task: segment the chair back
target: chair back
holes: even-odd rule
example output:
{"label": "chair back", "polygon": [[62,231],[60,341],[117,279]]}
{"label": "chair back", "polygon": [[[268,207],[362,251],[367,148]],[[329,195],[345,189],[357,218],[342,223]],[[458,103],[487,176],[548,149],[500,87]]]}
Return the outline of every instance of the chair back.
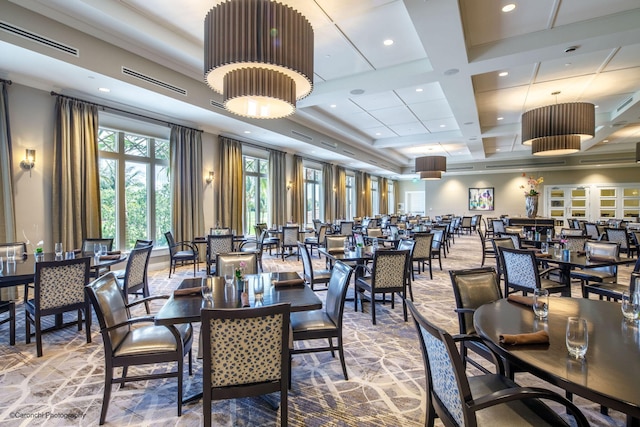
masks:
{"label": "chair back", "polygon": [[375,228],[367,228],[366,231],[368,237],[382,237],[383,235],[382,229],[377,227]]}
{"label": "chair back", "polygon": [[434,239],[434,234],[426,232],[418,232],[414,234],[413,238],[415,242],[414,249],[412,255],[412,259],[430,259],[431,255],[433,239]]}
{"label": "chair back", "polygon": [[472,216],[471,223],[472,228],[474,228],[478,227],[481,221],[482,215],[479,215],[477,214]]}
{"label": "chair back", "polygon": [[375,251],[372,271],[371,288],[379,290],[382,289],[403,289],[407,281],[407,277],[409,258],[409,251],[391,250]]}
{"label": "chair back", "polygon": [[153,246],[153,240],[145,240],[137,239],[135,243],[134,248],[138,248],[148,246]]}
{"label": "chair back", "polygon": [[299,228],[296,226],[286,226],[282,228],[283,237],[282,244],[284,246],[296,246],[299,238]]}
{"label": "chair back", "polygon": [[519,249],[521,248],[521,243],[520,234],[516,233],[512,233],[507,232],[503,233],[499,233],[499,237],[502,238],[508,238],[512,240],[514,247],[514,248]]}
{"label": "chair back", "polygon": [[[565,238],[566,243],[565,244],[566,249],[573,251],[581,251],[585,250],[585,244],[589,238],[585,236],[581,235],[580,236],[576,235],[567,235]],[[574,231],[576,229],[571,229]],[[577,231],[582,231],[581,229]]]}
{"label": "chair back", "polygon": [[298,241],[298,250],[302,258],[303,266],[303,272],[304,278],[307,283],[312,284],[314,278],[313,267],[309,252],[305,244]]}
{"label": "chair back", "polygon": [[27,255],[27,248],[25,242],[11,242],[7,243],[0,243],[0,256],[4,256],[6,254],[6,250],[12,248],[14,249],[16,259],[19,259]]}
{"label": "chair back", "polygon": [[505,281],[506,287],[515,287],[519,289],[526,289],[530,291],[541,287],[535,255],[533,251],[508,248],[503,246],[500,250],[500,257],[504,267]]}
{"label": "chair back", "polygon": [[324,245],[325,243],[325,249],[330,253],[342,251],[344,250],[344,240],[349,237],[345,235],[326,235]]}
{"label": "chair back", "polygon": [[131,292],[136,290],[145,288],[147,285],[147,277],[148,265],[152,248],[152,246],[144,246],[139,248],[134,248],[129,254],[125,271],[123,291],[126,299],[126,295]]}
{"label": "chair back", "polygon": [[59,308],[77,305],[82,305],[86,302],[84,288],[89,281],[90,265],[90,258],[86,257],[76,259],[59,261],[44,261],[35,263],[34,298],[36,312],[45,313]]}
{"label": "chair back", "polygon": [[325,304],[325,311],[327,315],[338,328],[340,328],[342,323],[343,314],[346,295],[353,269],[341,261],[337,261],[333,267],[328,287]]}
{"label": "chair back", "polygon": [[229,271],[228,268],[233,268],[234,272],[237,268],[241,268],[241,263],[245,263],[243,269],[244,274],[258,274],[258,256],[257,252],[231,252],[229,253],[220,253],[216,255],[216,276],[223,276],[225,271]]}
{"label": "chair back", "polygon": [[461,221],[461,227],[464,228],[470,228],[471,226],[472,217],[466,216],[464,216]]}
{"label": "chair back", "polygon": [[207,256],[211,259],[215,259],[217,254],[233,252],[233,236],[230,234],[226,234],[222,235],[207,235]]}
{"label": "chair back", "polygon": [[505,228],[503,220],[495,219],[491,221],[494,233],[496,234],[501,233],[506,231]]}
{"label": "chair back", "polygon": [[354,222],[352,221],[343,221],[341,222],[340,223],[340,234],[348,236],[352,235]]}
{"label": "chair back", "polygon": [[[484,304],[496,301],[502,298],[497,272],[493,267],[478,268],[459,270],[450,270],[450,275],[457,307],[459,309],[470,309],[474,310]],[[473,313],[469,312],[458,312],[460,331],[463,334],[476,334],[473,321]]]}
{"label": "chair back", "polygon": [[434,229],[430,232],[433,236],[432,241],[432,250],[439,251],[442,245],[444,237],[444,230],[442,229]]}
{"label": "chair back", "polygon": [[[616,243],[604,241],[594,241],[588,240],[585,244],[584,251],[590,251],[591,255],[600,258],[615,258],[619,256],[619,245]],[[617,265],[611,265],[613,266],[608,266],[589,268],[589,271],[593,270],[605,272],[615,278],[617,275]]]}
{"label": "chair back", "polygon": [[597,224],[591,223],[586,223],[585,226],[586,233],[590,238],[595,240],[599,240],[601,236],[601,233]]}
{"label": "chair back", "polygon": [[169,231],[164,233],[165,237],[167,241],[170,252],[170,256],[173,257],[177,250],[176,243],[171,231]]}
{"label": "chair back", "polygon": [[114,272],[110,272],[95,280],[86,286],[86,290],[95,312],[102,332],[105,348],[105,352],[110,355],[123,341],[130,330],[130,326],[126,325],[107,331],[107,329],[125,322],[130,318],[130,314],[123,296],[123,294],[118,285],[117,278]]}
{"label": "chair back", "polygon": [[231,229],[228,227],[218,227],[214,228],[210,228],[209,235],[232,235]]}
{"label": "chair back", "polygon": [[620,246],[620,252],[626,252],[629,248],[629,238],[626,229],[617,229],[607,228],[606,231],[607,240],[611,242],[618,243]]}
{"label": "chair back", "polygon": [[266,223],[257,223],[254,227],[256,238],[258,238],[262,232],[268,230],[268,227]]}
{"label": "chair back", "polygon": [[112,251],[113,242],[114,238],[84,238],[83,241],[82,247],[81,249],[84,254],[94,254],[94,244],[106,245],[108,251]]}
{"label": "chair back", "polygon": [[411,239],[401,239],[398,244],[397,248],[395,249],[400,250],[408,250],[410,259],[412,260],[416,245],[416,241]]}
{"label": "chair back", "polygon": [[317,240],[318,244],[323,244],[325,240],[326,233],[327,227],[326,225],[320,225],[317,235]]}
{"label": "chair back", "polygon": [[286,388],[288,383],[289,345],[289,327],[290,303],[254,308],[230,309],[202,309],[201,313],[203,336],[203,386],[205,393],[213,388],[226,388],[263,383],[282,382]]}
{"label": "chair back", "polygon": [[430,399],[438,416],[444,421],[445,425],[454,425],[461,426],[466,425],[466,415],[464,405],[465,397],[471,398],[470,390],[459,353],[451,335],[426,320],[417,310],[412,301],[407,301],[407,305],[415,322],[421,347],[429,391],[426,399]]}
{"label": "chair back", "polygon": [[566,236],[584,236],[584,230],[579,228],[562,228],[561,231],[561,235],[563,234]]}

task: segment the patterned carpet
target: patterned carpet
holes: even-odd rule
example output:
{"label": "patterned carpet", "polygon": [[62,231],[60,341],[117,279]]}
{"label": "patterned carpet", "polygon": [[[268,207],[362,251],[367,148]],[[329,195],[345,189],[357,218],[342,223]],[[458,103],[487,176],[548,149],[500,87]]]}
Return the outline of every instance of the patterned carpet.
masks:
{"label": "patterned carpet", "polygon": [[[339,361],[327,353],[296,355],[293,360],[292,375],[293,388],[289,393],[289,425],[297,426],[424,426],[425,378],[415,328],[411,322],[403,322],[401,304],[379,306],[376,326],[372,326],[369,306],[365,303],[365,313],[354,311],[352,302],[347,302],[344,321],[345,349],[349,380],[344,381]],[[73,327],[46,334],[43,339],[44,357],[35,358],[35,344],[24,345],[24,311],[21,303],[18,307],[17,346],[8,346],[8,324],[0,326],[0,425],[97,425],[102,401],[104,365],[102,341],[94,320],[92,343],[86,344],[83,334]],[[124,388],[114,387],[106,425],[198,426],[202,424],[202,407],[200,403],[185,405],[181,418],[176,415],[176,380],[156,380],[129,384]],[[480,266],[481,254],[479,238],[474,235],[457,237],[447,257],[442,259],[443,271],[439,270],[435,261],[433,281],[429,279],[428,272],[417,276],[413,286],[414,298],[420,311],[437,324],[453,333],[458,330],[448,270]],[[248,398],[213,403],[214,426],[271,426],[279,422],[279,414],[263,398]],[[167,270],[150,272],[152,294],[169,293],[184,278],[191,277],[191,267],[183,267],[169,280]],[[598,406],[577,397],[576,401],[594,426],[623,426],[625,416],[612,410],[609,416],[600,415]],[[266,256],[264,262],[265,271],[302,271],[302,264],[293,256],[284,261]],[[184,392],[187,396],[201,390],[201,363],[196,360],[194,376],[185,375]],[[518,374],[517,381],[523,385],[550,386],[527,374]],[[620,281],[627,281],[631,267],[620,267]],[[164,371],[166,366],[153,366],[142,371]],[[317,268],[324,267],[324,259],[320,260],[315,256],[313,261]],[[140,370],[130,369],[131,375]],[[317,294],[324,299],[324,291]],[[574,288],[574,296],[580,293]]]}

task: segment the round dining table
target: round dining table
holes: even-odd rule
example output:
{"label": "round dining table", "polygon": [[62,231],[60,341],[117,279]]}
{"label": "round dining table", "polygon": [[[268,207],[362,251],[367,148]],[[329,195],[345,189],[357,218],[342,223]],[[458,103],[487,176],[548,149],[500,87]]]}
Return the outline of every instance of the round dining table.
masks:
{"label": "round dining table", "polygon": [[[549,299],[549,317],[545,320],[536,319],[531,307],[503,299],[479,307],[474,314],[474,322],[477,333],[498,353],[520,370],[526,371],[565,390],[612,409],[620,411],[627,415],[627,425],[640,425],[640,327],[637,321],[631,322],[624,320],[619,303],[579,298],[553,297]],[[568,355],[565,341],[567,318],[576,316],[588,319],[588,349],[584,359],[576,360]],[[500,344],[500,334],[518,334],[535,332],[541,330],[548,331],[549,344],[513,345]]]}

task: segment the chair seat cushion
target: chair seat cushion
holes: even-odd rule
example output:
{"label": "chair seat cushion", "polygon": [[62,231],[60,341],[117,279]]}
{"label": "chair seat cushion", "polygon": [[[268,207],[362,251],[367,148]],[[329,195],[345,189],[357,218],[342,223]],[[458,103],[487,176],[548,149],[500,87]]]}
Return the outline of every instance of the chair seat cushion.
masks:
{"label": "chair seat cushion", "polygon": [[[150,353],[169,352],[176,352],[176,342],[174,336],[167,327],[161,326],[149,325],[132,329],[127,335],[115,351],[114,356],[118,357],[125,356],[142,355]],[[184,342],[190,339],[192,334],[192,328],[190,324],[183,324],[175,326]]]}
{"label": "chair seat cushion", "polygon": [[361,277],[356,280],[356,286],[359,287],[363,288],[367,290],[371,290],[371,285],[372,279],[369,275],[369,277]]}
{"label": "chair seat cushion", "polygon": [[595,284],[587,285],[584,287],[587,292],[610,297],[617,299],[622,299],[622,294],[625,290],[629,292],[629,287],[630,286],[616,283],[609,283],[605,284]]}
{"label": "chair seat cushion", "polygon": [[602,282],[608,279],[615,279],[615,274],[605,271],[596,270],[588,269],[582,270],[571,271],[571,277],[573,278],[591,281]]}
{"label": "chair seat cushion", "polygon": [[551,290],[563,288],[568,288],[565,284],[548,279],[544,278],[540,278],[541,283],[541,287],[545,289]]}
{"label": "chair seat cushion", "polygon": [[311,310],[313,311],[299,312],[294,312],[290,314],[291,328],[294,334],[294,339],[296,333],[303,332],[327,330],[336,330],[337,326],[328,316],[324,310]]}
{"label": "chair seat cushion", "polygon": [[[490,407],[476,412],[478,422],[478,426],[494,426],[499,419],[501,425],[529,425],[533,426],[546,425],[552,425],[559,426],[568,425],[564,420],[545,404],[539,400],[535,399],[529,399],[511,402]],[[493,392],[512,387],[517,387],[517,384],[505,377],[491,374],[469,377],[469,384],[473,398],[478,398]]]}
{"label": "chair seat cushion", "polygon": [[195,255],[194,251],[190,250],[185,250],[181,251],[177,251],[172,258],[177,259],[192,259],[196,256]]}
{"label": "chair seat cushion", "polygon": [[314,278],[314,282],[327,282],[330,280],[331,274],[332,274],[330,270],[314,270],[313,273]]}
{"label": "chair seat cushion", "polygon": [[308,237],[304,239],[305,244],[318,244],[318,239],[315,237]]}

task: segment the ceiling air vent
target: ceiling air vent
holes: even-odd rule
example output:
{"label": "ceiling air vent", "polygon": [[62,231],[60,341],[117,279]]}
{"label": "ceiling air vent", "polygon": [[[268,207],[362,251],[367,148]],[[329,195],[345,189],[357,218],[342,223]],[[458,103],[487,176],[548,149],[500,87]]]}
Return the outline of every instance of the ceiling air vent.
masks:
{"label": "ceiling air vent", "polygon": [[621,104],[616,110],[616,112],[619,112],[629,105],[633,100],[633,96],[632,96]]}
{"label": "ceiling air vent", "polygon": [[219,108],[224,109],[224,105],[223,104],[212,99],[210,99],[210,102],[211,106]]}
{"label": "ceiling air vent", "polygon": [[187,90],[162,81],[138,72],[129,68],[122,66],[122,73],[129,76],[142,80],[146,82],[185,96],[187,95]]}
{"label": "ceiling air vent", "polygon": [[336,149],[337,147],[337,143],[333,143],[325,141],[320,141],[322,145],[329,147],[333,149]]}
{"label": "ceiling air vent", "polygon": [[518,163],[490,165],[485,166],[486,169],[509,169],[513,168],[536,167],[543,167],[558,166],[562,166],[566,165],[566,161],[562,160],[557,161],[541,162]]}
{"label": "ceiling air vent", "polygon": [[474,167],[472,166],[466,166],[454,167],[450,165],[448,165],[447,168],[447,172],[451,172],[464,171],[474,170]]}
{"label": "ceiling air vent", "polygon": [[622,157],[602,159],[583,159],[579,160],[580,164],[588,165],[599,164],[606,164],[629,163],[636,163],[632,155],[629,157]]}
{"label": "ceiling air vent", "polygon": [[74,56],[78,57],[79,53],[78,49],[64,44],[51,39],[10,24],[4,21],[0,21],[0,29],[9,33],[37,43]]}
{"label": "ceiling air vent", "polygon": [[294,130],[292,130],[291,133],[297,136],[307,140],[312,141],[313,139],[312,137],[301,133]]}
{"label": "ceiling air vent", "polygon": [[369,159],[369,163],[371,163],[376,165],[379,163],[375,160],[371,159]]}
{"label": "ceiling air vent", "polygon": [[343,153],[344,153],[351,156],[355,156],[355,153],[348,150],[343,149]]}

